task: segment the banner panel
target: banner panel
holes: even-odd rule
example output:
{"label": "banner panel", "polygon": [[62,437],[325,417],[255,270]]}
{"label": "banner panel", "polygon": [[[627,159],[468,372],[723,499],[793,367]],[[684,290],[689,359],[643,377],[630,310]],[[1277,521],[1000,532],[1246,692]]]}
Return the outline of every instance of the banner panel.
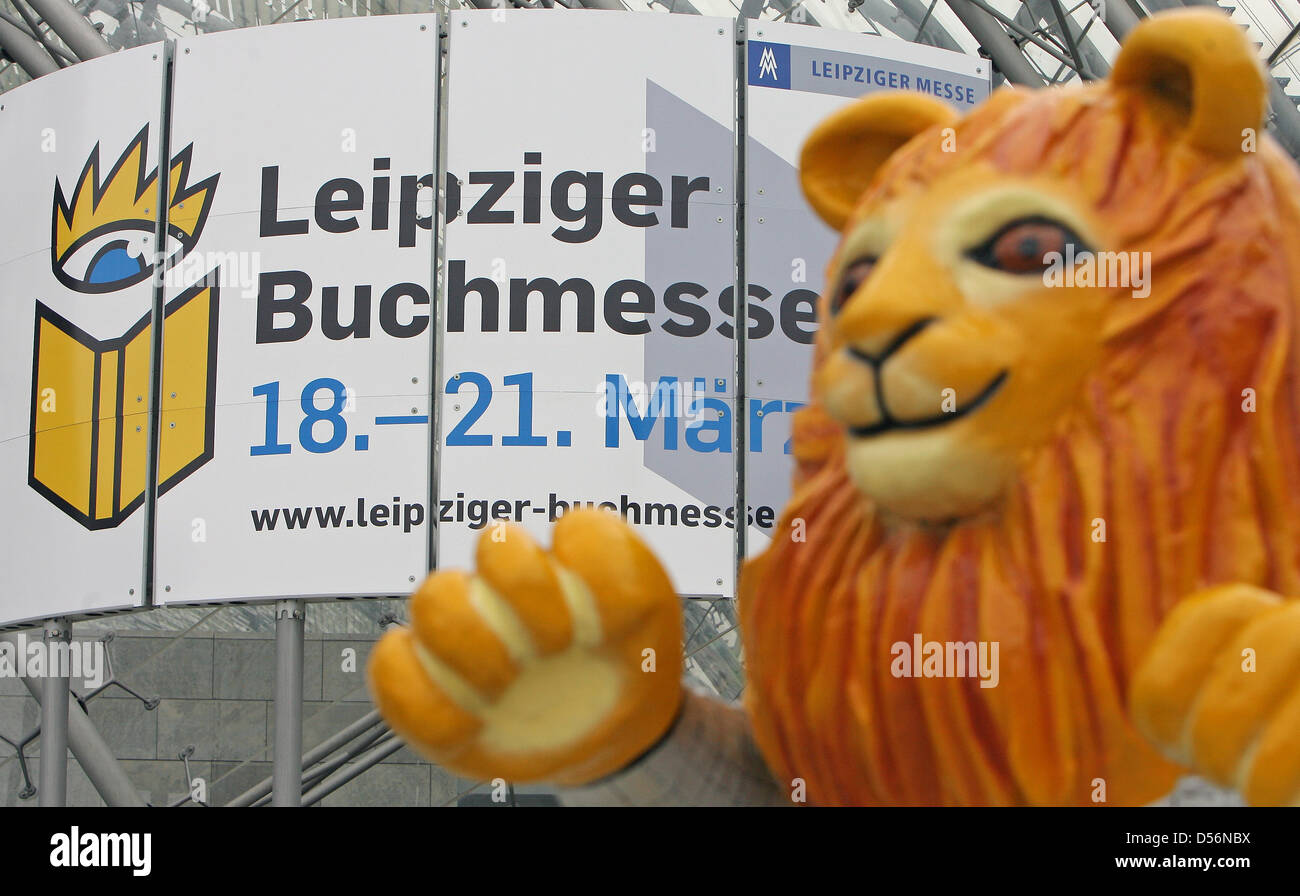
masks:
{"label": "banner panel", "polygon": [[[813,128],[836,110],[867,94],[884,90],[916,90],[946,101],[962,114],[989,96],[991,80],[988,60],[898,40],[784,23],[755,22],[746,44],[746,232],[744,264],[750,308],[764,308],[779,321],[778,338],[747,342],[746,373],[752,428],[747,465],[746,488],[749,504],[774,507],[778,516],[789,498],[793,468],[790,449],[791,414],[808,400],[816,301],[824,286],[824,274],[839,237],[817,217],[801,195],[797,171],[801,146]],[[772,528],[752,527],[748,530],[747,553],[759,553],[770,543]]]}
{"label": "banner panel", "polygon": [[0,576],[0,625],[138,606],[143,602],[144,522],[149,405],[150,340],[164,59],[161,43],[84,62],[19,87],[0,98],[0,294],[0,379],[7,397],[0,405]]}
{"label": "banner panel", "polygon": [[156,599],[161,603],[288,597],[405,595],[428,568],[432,319],[432,238],[439,51],[437,17],[405,15],[316,22],[235,31],[178,41],[172,101],[172,148],[189,162],[171,207],[172,224],[194,247],[167,276],[162,377],[162,445],[156,541]]}
{"label": "banner panel", "polygon": [[446,298],[443,326],[440,498],[439,566],[468,566],[478,529],[454,513],[454,502],[488,501],[489,518],[515,519],[549,544],[551,519],[575,503],[638,508],[626,515],[655,549],[681,593],[731,595],[734,585],[734,77],[736,50],[733,20],[697,17],[494,10],[452,13],[449,42]]}

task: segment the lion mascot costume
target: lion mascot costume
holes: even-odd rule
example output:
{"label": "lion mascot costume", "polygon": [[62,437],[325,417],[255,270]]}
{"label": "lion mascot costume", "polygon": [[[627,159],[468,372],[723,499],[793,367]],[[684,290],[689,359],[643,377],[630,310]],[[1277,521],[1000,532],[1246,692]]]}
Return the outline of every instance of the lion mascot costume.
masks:
{"label": "lion mascot costume", "polygon": [[[1266,77],[1241,29],[1219,13],[1189,11],[1148,18],[1127,37],[1108,80],[1065,89],[1004,89],[964,117],[920,93],[875,93],[841,110],[814,131],[802,151],[801,178],[809,203],[841,236],[820,302],[811,402],[795,419],[796,490],[765,553],[744,567],[738,597],[748,680],[743,709],[683,688],[679,599],[661,565],[627,525],[604,511],[569,512],[556,523],[549,552],[516,527],[478,542],[475,573],[437,570],[410,599],[410,625],[386,633],[369,660],[370,689],[390,726],[434,761],[466,777],[555,782],[569,803],[807,803],[828,805],[1149,804],[1189,771],[1236,790],[1251,804],[1300,804],[1300,526],[1300,178],[1292,161],[1265,135]],[[997,679],[943,673],[943,656],[899,657],[919,643],[997,646]]]}

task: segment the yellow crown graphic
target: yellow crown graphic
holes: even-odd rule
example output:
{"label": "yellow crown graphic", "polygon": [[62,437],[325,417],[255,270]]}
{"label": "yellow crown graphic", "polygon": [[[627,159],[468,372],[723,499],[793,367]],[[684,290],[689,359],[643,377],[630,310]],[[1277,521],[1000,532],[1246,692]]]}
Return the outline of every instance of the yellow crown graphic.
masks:
{"label": "yellow crown graphic", "polygon": [[94,147],[68,201],[61,184],[55,183],[51,249],[53,271],[63,285],[80,292],[101,293],[124,288],[148,277],[160,260],[177,258],[188,252],[197,241],[210,210],[218,174],[192,186],[188,184],[192,143],[174,156],[169,170],[167,228],[163,247],[150,246],[155,233],[158,170],[147,170],[148,124],[133,139],[105,177],[100,176],[100,145]]}

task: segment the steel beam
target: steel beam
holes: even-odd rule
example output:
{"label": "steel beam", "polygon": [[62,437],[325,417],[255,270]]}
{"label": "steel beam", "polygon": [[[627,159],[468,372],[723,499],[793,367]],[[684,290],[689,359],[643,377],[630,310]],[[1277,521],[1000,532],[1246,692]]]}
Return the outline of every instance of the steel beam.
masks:
{"label": "steel beam", "polygon": [[[1087,69],[1087,74],[1094,78],[1104,77],[1109,71],[1109,63],[1086,36],[1086,31],[1092,27],[1092,22],[1081,28],[1073,19],[1071,10],[1063,8],[1070,33],[1076,41],[1081,62]],[[1044,0],[1024,0],[1024,4],[1014,18],[1017,23],[1045,21],[1055,14],[1049,3]],[[1094,21],[1101,17],[1094,12]],[[1077,66],[1069,66],[1078,72]],[[1120,0],[1108,0],[1113,3]]]}
{"label": "steel beam", "polygon": [[1059,0],[1050,0],[1051,6],[1068,50],[1075,63],[1075,68],[1079,75],[1081,80],[1089,79],[1089,72],[1083,60],[1077,43],[1071,28],[1072,20],[1065,12]]}
{"label": "steel beam", "polygon": [[28,0],[29,4],[79,59],[83,61],[110,54],[112,49],[95,27],[66,0]]}
{"label": "steel beam", "polygon": [[968,0],[945,0],[952,11],[987,53],[997,68],[1010,82],[1031,87],[1040,87],[1044,85],[1043,79],[995,18]]}
{"label": "steel beam", "polygon": [[[19,13],[28,30],[34,38],[38,40],[50,55],[62,64],[75,64],[78,60],[71,54],[61,48],[50,33],[42,30],[43,24],[37,16],[26,8],[19,0],[11,0],[11,4]],[[20,24],[11,17],[5,14],[5,19],[15,26]]]}
{"label": "steel beam", "polygon": [[[146,804],[98,732],[93,723],[79,704],[70,703],[68,714],[67,745],[96,790],[109,807],[125,806],[142,807]],[[21,680],[38,704],[43,706],[43,681],[25,677]],[[0,637],[17,651],[20,646],[14,634]]]}
{"label": "steel beam", "polygon": [[[310,772],[312,766],[332,753],[378,725],[383,724],[378,711],[372,711],[306,753],[302,758],[302,767],[305,772]],[[226,803],[230,807],[242,807],[251,806],[272,792],[273,778],[268,778]]]}
{"label": "steel beam", "polygon": [[[964,52],[961,46],[932,15],[927,16],[929,9],[928,4],[919,0],[866,0],[864,7],[871,19],[879,22],[904,39],[921,44],[930,45],[959,52]],[[898,20],[893,17],[899,13],[914,29],[910,35],[897,30]],[[916,31],[923,22],[924,30]]]}
{"label": "steel beam", "polygon": [[304,805],[312,805],[332,793],[403,747],[403,741],[395,736],[390,739],[381,741],[367,753],[361,756],[355,764],[339,770],[312,788],[303,798]]}
{"label": "steel beam", "polygon": [[1300,23],[1297,23],[1288,33],[1276,46],[1269,56],[1266,62],[1266,66],[1270,69],[1277,64],[1278,59],[1283,55],[1300,33]]}
{"label": "steel beam", "polygon": [[[1004,15],[984,0],[966,0],[988,15],[997,23],[1001,24],[1008,31],[1030,42],[1062,64],[1077,71],[1076,66],[1055,43],[1040,35],[1035,27],[1024,27],[1013,19]],[[1019,45],[1012,38],[1012,42],[1022,57],[1028,61]]]}
{"label": "steel beam", "polygon": [[24,30],[16,27],[0,18],[0,48],[33,79],[49,74],[60,69],[57,64],[39,43]]}

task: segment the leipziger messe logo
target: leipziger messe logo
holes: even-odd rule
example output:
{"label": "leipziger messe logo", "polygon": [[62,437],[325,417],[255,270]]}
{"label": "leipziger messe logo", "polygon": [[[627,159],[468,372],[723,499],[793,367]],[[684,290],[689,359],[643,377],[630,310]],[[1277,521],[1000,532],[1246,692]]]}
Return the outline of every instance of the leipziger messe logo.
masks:
{"label": "leipziger messe logo", "polygon": [[787,44],[770,43],[759,41],[749,41],[748,46],[748,81],[749,85],[791,89],[791,74],[790,69],[791,47]]}

